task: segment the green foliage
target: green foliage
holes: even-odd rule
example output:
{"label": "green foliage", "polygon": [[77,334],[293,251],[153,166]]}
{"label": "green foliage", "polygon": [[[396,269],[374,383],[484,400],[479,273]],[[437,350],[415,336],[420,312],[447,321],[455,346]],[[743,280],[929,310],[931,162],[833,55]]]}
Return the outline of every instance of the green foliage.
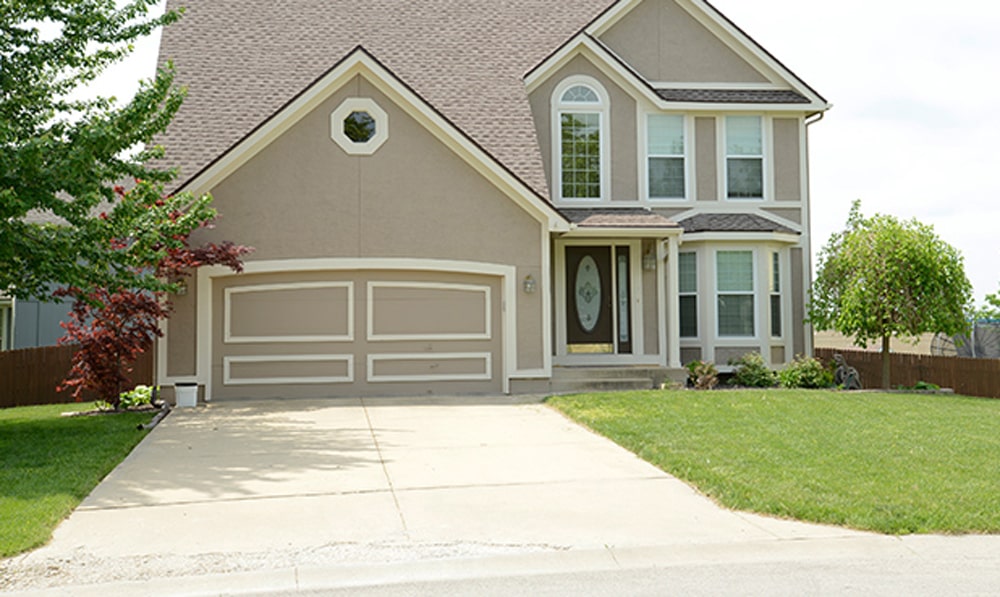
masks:
{"label": "green foliage", "polygon": [[986,296],[983,306],[975,311],[974,318],[978,320],[1000,320],[1000,291]]}
{"label": "green foliage", "polygon": [[700,390],[710,390],[718,385],[718,372],[716,366],[710,362],[696,360],[688,363],[686,366],[689,372],[689,381],[694,388]]}
{"label": "green foliage", "polygon": [[779,383],[783,388],[827,388],[833,386],[833,372],[824,366],[821,361],[815,358],[799,355],[784,369],[778,373]]}
{"label": "green foliage", "polygon": [[[958,334],[966,331],[968,326],[966,315],[971,309],[972,288],[964,272],[963,258],[958,250],[939,238],[931,227],[914,220],[903,222],[891,216],[877,214],[866,219],[860,212],[860,202],[855,201],[845,231],[834,234],[820,253],[818,270],[809,307],[809,321],[819,330],[832,329],[854,338],[858,345],[865,347],[871,342],[882,340],[884,357],[888,356],[890,337],[913,337],[926,333]],[[883,370],[883,387],[888,387],[888,369]]]}
{"label": "green foliage", "polygon": [[750,387],[772,387],[776,385],[778,380],[777,375],[769,367],[760,352],[749,352],[729,364],[735,367],[730,383],[737,386]]}
{"label": "green foliage", "polygon": [[144,385],[137,385],[134,389],[120,393],[119,404],[120,408],[126,409],[144,406],[152,404],[153,395],[159,389]]}
{"label": "green foliage", "polygon": [[79,409],[79,404],[0,409],[0,506],[0,558],[11,556],[46,543],[53,530],[132,449],[147,433],[136,430],[138,424],[149,423],[151,413],[126,413],[111,415],[64,417],[60,413]]}
{"label": "green foliage", "polygon": [[[164,284],[151,273],[133,268],[135,259],[151,247],[144,239],[159,232],[153,225],[181,212],[204,222],[205,200],[180,195],[155,206],[151,213],[120,204],[113,185],[134,179],[163,183],[174,175],[151,166],[149,161],[163,154],[161,147],[149,146],[155,135],[164,131],[183,101],[183,90],[173,86],[174,72],[171,64],[160,70],[153,81],[145,82],[131,102],[119,106],[114,97],[75,99],[70,95],[133,50],[131,42],[179,18],[179,12],[169,11],[159,17],[147,16],[157,0],[133,0],[123,4],[112,0],[50,1],[8,0],[0,4],[0,236],[0,291],[19,297],[47,298],[50,286],[157,288]],[[114,244],[134,235],[138,238],[126,252]],[[139,145],[147,149],[130,154]]]}
{"label": "green foliage", "polygon": [[650,391],[554,396],[547,403],[690,484],[727,507],[814,522],[894,534],[921,533],[1000,533],[1000,498],[996,480],[1000,478],[1000,441],[996,432],[1000,413],[1000,401],[947,395],[848,393],[826,390],[757,389],[707,393]]}

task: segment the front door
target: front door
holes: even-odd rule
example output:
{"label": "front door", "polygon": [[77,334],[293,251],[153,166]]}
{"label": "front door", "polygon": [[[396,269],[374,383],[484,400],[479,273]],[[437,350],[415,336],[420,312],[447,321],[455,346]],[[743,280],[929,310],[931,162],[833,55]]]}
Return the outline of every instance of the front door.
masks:
{"label": "front door", "polygon": [[629,251],[628,247],[594,246],[569,246],[565,248],[566,266],[566,286],[567,307],[566,311],[567,349],[569,353],[594,353],[598,354],[631,353],[631,332]]}

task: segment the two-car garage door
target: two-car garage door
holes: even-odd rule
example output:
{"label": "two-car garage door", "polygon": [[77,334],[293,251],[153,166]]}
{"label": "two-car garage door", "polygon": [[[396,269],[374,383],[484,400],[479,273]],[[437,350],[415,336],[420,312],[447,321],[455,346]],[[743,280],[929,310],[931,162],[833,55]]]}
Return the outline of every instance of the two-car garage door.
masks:
{"label": "two-car garage door", "polygon": [[502,391],[503,369],[501,277],[447,272],[364,270],[255,274],[216,278],[212,287],[212,398],[273,397],[380,396],[431,393],[494,393]]}

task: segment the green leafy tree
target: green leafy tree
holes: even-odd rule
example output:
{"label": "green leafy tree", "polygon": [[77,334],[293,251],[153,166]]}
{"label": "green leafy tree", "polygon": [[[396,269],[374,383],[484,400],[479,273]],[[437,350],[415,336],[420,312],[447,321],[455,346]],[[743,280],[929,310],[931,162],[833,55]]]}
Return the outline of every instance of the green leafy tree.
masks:
{"label": "green leafy tree", "polygon": [[1000,320],[1000,291],[989,295],[986,295],[984,304],[981,308],[977,309],[974,315],[975,319],[980,320]]}
{"label": "green leafy tree", "polygon": [[[150,260],[142,252],[161,245],[157,230],[139,230],[134,207],[122,207],[114,188],[119,182],[134,179],[155,182],[169,181],[174,173],[157,169],[150,163],[164,151],[149,143],[167,126],[183,101],[183,90],[174,86],[172,65],[159,70],[154,80],[143,83],[131,102],[119,106],[113,97],[77,99],[72,94],[131,51],[133,41],[180,18],[175,10],[154,18],[147,13],[157,0],[132,0],[120,6],[115,0],[5,0],[0,3],[0,291],[14,296],[47,298],[52,287],[162,289],[168,281],[156,278],[154,270],[134,267]],[[183,195],[165,198],[155,207],[165,219],[176,212],[199,218],[209,214],[204,201]],[[131,235],[135,239],[125,251],[116,242]],[[143,222],[150,219],[143,209]]]}
{"label": "green leafy tree", "polygon": [[964,272],[963,259],[959,251],[939,238],[931,227],[915,220],[901,221],[891,216],[877,214],[869,218],[862,217],[859,200],[853,204],[845,230],[833,235],[821,252],[809,310],[811,323],[819,330],[832,329],[854,338],[856,343],[864,348],[872,341],[881,341],[882,367],[882,388],[890,388],[890,341],[892,337],[914,337],[928,332],[954,335],[968,330],[966,315],[971,305],[972,288]]}

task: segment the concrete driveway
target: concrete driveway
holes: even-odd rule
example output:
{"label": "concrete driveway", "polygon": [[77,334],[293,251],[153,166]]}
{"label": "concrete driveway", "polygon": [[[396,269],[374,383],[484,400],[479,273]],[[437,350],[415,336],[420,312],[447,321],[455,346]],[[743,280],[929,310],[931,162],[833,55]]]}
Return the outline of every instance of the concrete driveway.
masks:
{"label": "concrete driveway", "polygon": [[[679,481],[532,399],[500,397],[480,399],[386,399],[228,403],[173,411],[64,523],[48,546],[4,564],[10,590],[75,584],[74,595],[89,583],[94,594],[108,594],[108,584],[169,577],[163,593],[197,592],[213,585],[235,592],[243,581],[248,589],[319,587],[398,575],[405,579],[470,574],[478,570],[556,570],[718,561],[720,557],[739,561],[914,553],[898,539],[723,510]],[[155,584],[143,584],[143,592],[154,593]]]}

